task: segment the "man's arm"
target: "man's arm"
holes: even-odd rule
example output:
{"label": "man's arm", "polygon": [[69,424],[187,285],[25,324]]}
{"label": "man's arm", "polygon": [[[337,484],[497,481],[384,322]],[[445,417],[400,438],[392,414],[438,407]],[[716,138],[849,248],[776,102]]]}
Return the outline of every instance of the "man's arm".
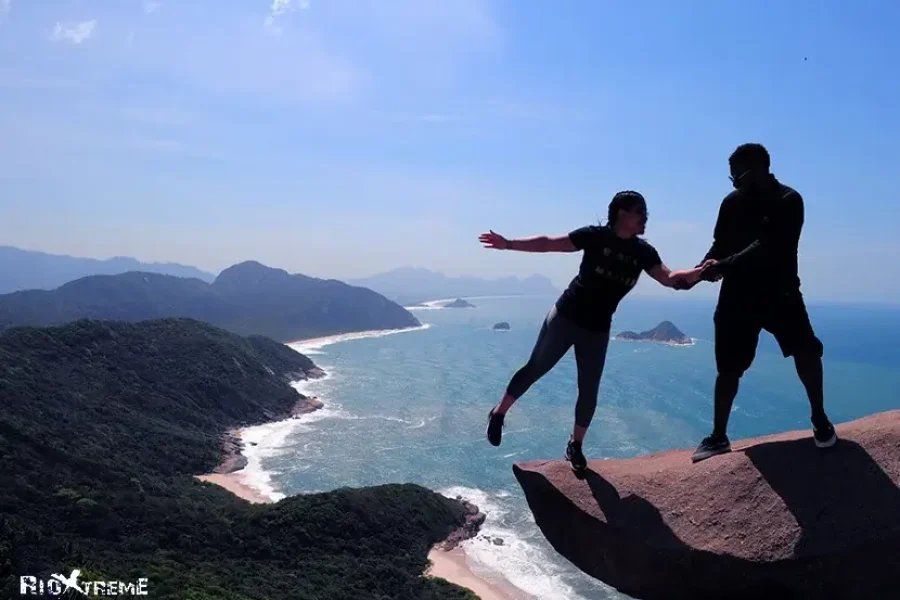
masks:
{"label": "man's arm", "polygon": [[713,241],[709,250],[701,261],[695,266],[699,267],[710,260],[719,260],[725,257],[723,241],[727,234],[726,230],[729,217],[728,211],[729,199],[727,196],[722,202],[720,206],[713,234]]}
{"label": "man's arm", "polygon": [[736,266],[763,259],[774,260],[785,260],[792,259],[793,250],[797,247],[804,221],[804,204],[801,196],[797,191],[793,191],[784,197],[772,213],[772,220],[769,226],[765,227],[759,238],[742,250],[718,261],[713,268],[714,272],[725,274]]}

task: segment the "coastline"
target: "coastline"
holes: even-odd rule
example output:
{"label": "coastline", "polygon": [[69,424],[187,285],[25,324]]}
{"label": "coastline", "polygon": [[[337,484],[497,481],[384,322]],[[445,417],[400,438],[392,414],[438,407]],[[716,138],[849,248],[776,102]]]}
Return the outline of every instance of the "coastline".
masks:
{"label": "coastline", "polygon": [[428,329],[432,325],[424,323],[416,326],[394,329],[358,331],[311,338],[307,338],[285,342],[285,345],[301,353],[305,350],[317,350],[325,346],[341,342],[367,338],[382,337],[389,335],[424,330]]}
{"label": "coastline", "polygon": [[[471,591],[482,600],[531,600],[529,596],[504,579],[493,581],[476,574],[469,565],[465,551],[459,544],[459,536],[466,537],[473,536],[475,532],[469,531],[468,535],[458,530],[447,540],[435,545],[428,553],[429,564],[422,577],[439,577]],[[255,504],[274,504],[277,499],[265,494],[247,480],[245,471],[248,461],[243,451],[245,447],[243,427],[227,431],[222,437],[223,461],[210,473],[193,476],[202,482],[218,485],[238,497]],[[339,334],[290,342],[285,344],[301,353],[308,348],[314,350],[333,343],[427,329],[429,324],[394,330],[379,330]],[[323,408],[324,404],[314,396],[308,397],[298,391],[300,397],[288,416],[259,424],[263,425],[290,420]],[[297,378],[293,383],[324,378],[327,374],[321,368],[317,367],[302,377],[294,373],[288,375]],[[468,523],[462,530],[472,526]]]}
{"label": "coastline", "polygon": [[530,600],[530,596],[525,594],[504,580],[498,584],[478,576],[469,566],[465,552],[461,547],[458,546],[450,550],[445,550],[434,546],[427,556],[431,564],[425,572],[425,576],[441,578],[471,591],[482,600]]}

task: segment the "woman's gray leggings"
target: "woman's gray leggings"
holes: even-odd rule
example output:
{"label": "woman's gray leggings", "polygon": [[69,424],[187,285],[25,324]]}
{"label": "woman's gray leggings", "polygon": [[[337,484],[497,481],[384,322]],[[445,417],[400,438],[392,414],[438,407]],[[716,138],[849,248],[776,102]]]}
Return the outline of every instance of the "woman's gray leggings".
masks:
{"label": "woman's gray leggings", "polygon": [[578,377],[578,396],[575,412],[575,425],[587,428],[592,420],[596,407],[599,388],[609,342],[609,332],[595,332],[581,327],[570,320],[558,314],[554,305],[546,317],[531,355],[527,363],[515,373],[508,386],[507,393],[516,399],[520,398],[535,382],[549,372],[568,351],[574,345]]}

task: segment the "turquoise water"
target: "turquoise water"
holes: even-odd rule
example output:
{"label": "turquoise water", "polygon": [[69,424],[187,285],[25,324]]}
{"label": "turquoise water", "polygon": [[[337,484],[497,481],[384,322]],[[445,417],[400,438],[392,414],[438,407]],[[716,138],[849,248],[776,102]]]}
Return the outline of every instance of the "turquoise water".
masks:
{"label": "turquoise water", "polygon": [[[328,407],[295,423],[262,426],[250,432],[247,439],[256,440],[250,467],[261,486],[267,481],[279,496],[391,482],[414,482],[450,495],[464,494],[489,514],[482,533],[505,540],[501,547],[484,538],[469,541],[465,548],[474,570],[490,578],[498,573],[540,599],[625,598],[580,572],[553,551],[537,530],[510,467],[516,461],[561,458],[572,424],[576,392],[574,359],[571,352],[524,396],[508,415],[502,446],[494,448],[484,440],[486,412],[498,401],[511,375],[526,360],[553,297],[472,299],[476,309],[421,310],[416,313],[428,329],[348,341],[305,350],[314,361],[330,373],[327,379],[302,386],[305,392],[319,396]],[[645,330],[668,318],[698,342],[692,347],[675,347],[644,343],[611,342],[596,415],[584,447],[589,458],[630,456],[677,447],[692,447],[711,430],[713,380],[712,303],[626,298],[614,321],[613,332],[624,329]],[[900,309],[812,306],[809,311],[826,347],[826,407],[837,422],[896,407],[896,391],[900,385],[900,353],[895,342],[900,331]],[[765,333],[755,363],[742,384],[730,425],[732,439],[808,427],[808,405],[790,360],[782,359],[773,340]],[[511,332],[493,332],[490,326],[501,320],[510,322]]]}

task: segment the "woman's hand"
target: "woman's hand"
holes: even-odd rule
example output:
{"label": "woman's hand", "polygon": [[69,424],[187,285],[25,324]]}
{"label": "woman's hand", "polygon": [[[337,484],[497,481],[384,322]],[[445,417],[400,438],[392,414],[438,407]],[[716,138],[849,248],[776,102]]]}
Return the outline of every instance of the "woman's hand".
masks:
{"label": "woman's hand", "polygon": [[484,233],[479,236],[479,240],[485,248],[505,250],[509,249],[509,241],[501,235],[490,230],[489,233]]}

